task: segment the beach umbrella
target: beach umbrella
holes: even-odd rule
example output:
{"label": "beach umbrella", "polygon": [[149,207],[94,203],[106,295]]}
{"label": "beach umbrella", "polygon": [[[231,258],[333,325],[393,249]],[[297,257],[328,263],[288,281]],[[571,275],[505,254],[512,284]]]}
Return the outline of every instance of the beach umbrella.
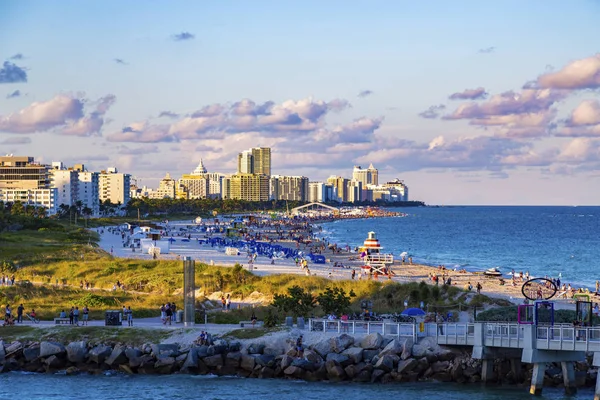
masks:
{"label": "beach umbrella", "polygon": [[409,254],[405,251],[406,252],[402,252],[400,255],[400,257],[407,257],[408,255]]}
{"label": "beach umbrella", "polygon": [[426,315],[425,311],[419,308],[407,308],[407,309],[403,311],[400,315],[403,316],[409,316],[413,317],[418,316],[422,316]]}

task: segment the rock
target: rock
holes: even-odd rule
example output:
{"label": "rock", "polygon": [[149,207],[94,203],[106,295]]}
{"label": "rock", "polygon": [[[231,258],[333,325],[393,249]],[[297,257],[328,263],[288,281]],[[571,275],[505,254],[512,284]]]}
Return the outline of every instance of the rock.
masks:
{"label": "rock", "polygon": [[266,346],[263,351],[264,356],[265,355],[276,356],[283,354],[283,349],[279,348]]}
{"label": "rock", "polygon": [[207,351],[208,355],[208,356],[224,354],[227,352],[227,346],[224,344],[220,344],[216,345],[213,345],[209,346]]}
{"label": "rock", "polygon": [[399,361],[397,371],[399,374],[411,372],[419,363],[416,359],[411,358],[409,359]]}
{"label": "rock", "polygon": [[450,382],[452,381],[452,377],[449,373],[445,372],[437,372],[432,375],[431,378],[432,379],[436,381],[445,382]]}
{"label": "rock", "polygon": [[437,361],[432,364],[431,363],[431,368],[434,373],[443,372],[444,372],[449,368],[450,364],[448,361]]}
{"label": "rock", "polygon": [[252,343],[247,349],[248,354],[262,354],[264,350],[265,346],[264,344],[260,343]]}
{"label": "rock", "polygon": [[252,371],[254,369],[255,365],[255,357],[254,357],[250,355],[242,355],[240,363],[240,367],[244,370],[248,371]]}
{"label": "rock", "polygon": [[345,371],[340,365],[336,365],[331,368],[327,370],[329,379],[333,381],[340,381],[344,379],[345,379],[346,375]]}
{"label": "rock", "polygon": [[378,333],[373,333],[364,337],[361,342],[361,347],[364,349],[379,349],[381,346],[383,341],[383,337]]}
{"label": "rock", "polygon": [[412,357],[412,348],[414,344],[413,339],[409,338],[404,341],[402,352],[400,356],[402,360],[406,360]]}
{"label": "rock", "polygon": [[229,343],[228,348],[229,352],[237,352],[241,351],[242,346],[240,341],[234,341]]}
{"label": "rock", "polygon": [[255,358],[256,364],[261,366],[263,367],[267,366],[271,367],[274,366],[274,361],[275,357],[271,355],[263,354],[261,355],[260,355]]}
{"label": "rock", "polygon": [[275,370],[269,367],[263,367],[260,372],[258,377],[262,379],[266,379],[273,378],[275,375]]}
{"label": "rock", "polygon": [[115,346],[110,355],[106,358],[105,363],[110,366],[116,366],[127,363],[129,361],[125,354],[125,352],[126,348],[122,346],[118,345],[116,346]]}
{"label": "rock", "polygon": [[349,379],[353,379],[357,374],[358,373],[357,368],[355,365],[350,365],[343,369],[345,370],[346,375]]}
{"label": "rock", "polygon": [[437,354],[434,352],[430,350],[427,350],[425,356],[425,357],[429,363],[433,363],[437,361],[438,359]]}
{"label": "rock", "polygon": [[426,354],[428,349],[425,347],[419,344],[414,344],[412,348],[412,357],[413,357],[418,359],[424,357]]}
{"label": "rock", "polygon": [[371,383],[374,383],[380,380],[380,379],[385,373],[384,371],[379,369],[376,369],[372,372],[371,377]]}
{"label": "rock", "polygon": [[375,365],[375,368],[378,369],[382,370],[385,372],[389,372],[393,370],[394,368],[394,360],[391,355],[385,355],[379,359]]}
{"label": "rock", "polygon": [[153,366],[155,361],[154,357],[149,354],[143,354],[142,356],[135,358],[130,359],[129,362],[129,367],[132,368],[137,368],[144,365],[148,367],[152,367]]}
{"label": "rock", "polygon": [[453,351],[441,349],[438,353],[437,351],[437,357],[439,361],[451,361],[455,358],[455,354]]}
{"label": "rock", "polygon": [[417,366],[414,368],[412,372],[420,373],[424,371],[428,368],[429,368],[429,363],[425,357],[419,358]]}
{"label": "rock", "polygon": [[23,349],[23,355],[25,359],[27,362],[31,362],[36,359],[39,358],[40,354],[40,349],[39,345],[35,345],[37,346],[34,346]]}
{"label": "rock", "polygon": [[322,357],[324,358],[330,353],[334,352],[333,346],[332,345],[332,341],[328,339],[329,340],[324,340],[313,345],[311,348]]}
{"label": "rock", "polygon": [[132,369],[127,365],[126,364],[122,364],[120,365],[119,366],[119,370],[127,374],[132,375],[133,373]]}
{"label": "rock", "polygon": [[370,382],[371,380],[371,371],[365,370],[363,370],[356,376],[354,380],[357,382]]}
{"label": "rock", "polygon": [[352,362],[347,355],[334,353],[329,353],[326,358],[326,361],[334,361],[340,365],[340,366],[344,367],[351,364]]}
{"label": "rock", "polygon": [[1,339],[0,342],[0,364],[4,364],[6,354],[5,351],[4,343]]}
{"label": "rock", "polygon": [[355,365],[363,360],[363,354],[364,350],[360,347],[350,347],[343,351],[342,354],[347,356]]}
{"label": "rock", "polygon": [[194,373],[198,371],[198,358],[197,349],[195,348],[191,348],[187,355],[185,360],[182,366],[180,371],[184,373],[186,373],[190,372]]}
{"label": "rock", "polygon": [[317,352],[310,350],[306,350],[304,353],[304,359],[305,359],[315,364],[319,364],[323,363],[323,359]]}
{"label": "rock", "polygon": [[379,350],[374,349],[372,350],[364,350],[363,353],[363,360],[366,362],[370,362],[374,359],[373,358],[377,356],[379,352]]}
{"label": "rock", "polygon": [[208,356],[208,346],[204,345],[201,346],[197,347],[196,346],[196,350],[198,357],[203,358],[207,356]]}
{"label": "rock", "polygon": [[304,370],[301,368],[294,366],[290,366],[283,370],[285,375],[297,377],[299,377],[303,374]]}
{"label": "rock", "polygon": [[463,369],[461,364],[460,363],[456,363],[451,367],[450,371],[453,381],[460,382],[463,377]]}
{"label": "rock", "polygon": [[179,356],[175,357],[175,361],[180,365],[186,360],[189,353],[190,352],[185,352],[187,353],[180,354]]}
{"label": "rock", "polygon": [[125,351],[125,356],[130,360],[137,358],[142,356],[142,352],[140,349],[136,348],[127,348]]}
{"label": "rock", "polygon": [[283,370],[284,369],[291,365],[294,359],[291,357],[287,355],[283,355],[281,359],[280,366]]}
{"label": "rock", "polygon": [[42,341],[40,345],[40,357],[45,358],[55,355],[61,355],[66,352],[65,348],[61,343]]}
{"label": "rock", "polygon": [[382,351],[378,354],[380,358],[384,356],[389,354],[398,355],[402,353],[403,351],[404,345],[404,341],[401,341],[397,339],[393,339],[386,345]]}
{"label": "rock", "polygon": [[97,364],[102,364],[105,360],[105,359],[111,355],[112,351],[112,349],[108,346],[102,345],[98,345],[93,348],[89,351],[88,356],[89,360],[94,362]]}
{"label": "rock", "polygon": [[242,356],[241,352],[237,351],[239,352],[230,352],[226,354],[225,361],[225,365],[234,367],[236,368],[240,366],[240,363]]}
{"label": "rock", "polygon": [[330,339],[331,345],[332,350],[336,352],[337,353],[341,353],[352,345],[354,344],[354,338],[351,336],[346,334],[342,334],[342,335],[335,337],[334,337]]}
{"label": "rock", "polygon": [[57,369],[61,368],[65,366],[65,362],[66,360],[60,358],[55,355],[50,355],[52,356],[47,357],[44,362],[50,370],[51,369]]}
{"label": "rock", "polygon": [[67,345],[66,350],[67,354],[67,358],[70,362],[75,363],[83,363],[87,358],[88,352],[87,347],[87,343],[84,341],[80,341],[76,342],[72,342]]}
{"label": "rock", "polygon": [[75,375],[79,373],[81,371],[76,367],[74,366],[70,366],[72,367],[68,367],[65,371],[65,374],[68,375]]}
{"label": "rock", "polygon": [[291,366],[300,368],[304,370],[313,371],[317,369],[316,365],[313,363],[305,359],[296,359],[292,362]]}
{"label": "rock", "polygon": [[167,344],[155,344],[151,345],[152,349],[152,353],[157,357],[161,355],[169,357],[177,357],[179,354],[179,345],[176,343],[171,343]]}
{"label": "rock", "polygon": [[157,370],[158,369],[165,367],[172,367],[175,363],[175,358],[173,357],[161,355],[157,358],[155,363],[154,366]]}
{"label": "rock", "polygon": [[216,355],[208,356],[203,359],[203,361],[206,365],[207,367],[212,368],[223,365],[223,359],[222,355],[218,354]]}
{"label": "rock", "polygon": [[23,349],[23,345],[21,342],[17,341],[15,341],[5,348],[5,352],[7,355],[11,355]]}

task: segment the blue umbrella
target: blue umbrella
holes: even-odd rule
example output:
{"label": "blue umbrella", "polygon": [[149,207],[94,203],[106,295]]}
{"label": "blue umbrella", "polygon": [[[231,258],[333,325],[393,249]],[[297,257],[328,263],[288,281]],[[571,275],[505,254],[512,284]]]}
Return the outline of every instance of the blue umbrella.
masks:
{"label": "blue umbrella", "polygon": [[403,311],[400,315],[403,316],[409,316],[413,317],[418,316],[422,316],[426,315],[426,312],[419,308],[407,308],[407,309]]}

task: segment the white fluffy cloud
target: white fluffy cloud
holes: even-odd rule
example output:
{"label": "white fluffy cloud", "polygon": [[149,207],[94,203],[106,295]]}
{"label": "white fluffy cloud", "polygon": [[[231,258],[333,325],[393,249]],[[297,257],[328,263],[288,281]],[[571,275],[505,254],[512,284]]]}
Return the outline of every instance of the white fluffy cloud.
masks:
{"label": "white fluffy cloud", "polygon": [[600,88],[600,54],[595,55],[571,62],[557,72],[550,72],[542,75],[536,80],[536,85],[541,88],[568,89],[589,89]]}

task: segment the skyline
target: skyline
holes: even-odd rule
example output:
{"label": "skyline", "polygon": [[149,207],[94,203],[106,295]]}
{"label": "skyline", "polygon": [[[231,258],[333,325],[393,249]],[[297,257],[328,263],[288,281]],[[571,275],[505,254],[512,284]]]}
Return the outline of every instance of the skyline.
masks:
{"label": "skyline", "polygon": [[366,3],[333,1],[292,3],[252,2],[105,2],[101,3],[6,1],[0,7],[0,154],[30,155],[43,162],[62,161],[69,165],[80,162],[97,171],[112,165],[141,179],[141,184],[155,187],[167,171],[174,177],[193,170],[201,157],[209,171],[233,173],[237,168],[236,153],[249,147],[273,147],[272,164],[273,174],[308,176],[311,181],[324,181],[330,175],[349,176],[354,165],[376,165],[383,180],[401,178],[411,189],[411,198],[431,204],[500,204],[597,205],[600,192],[600,52],[594,40],[599,34],[600,2],[583,0],[566,4],[559,1],[506,2],[493,5],[464,0],[460,5],[438,4],[436,8],[405,2],[381,1],[370,7]]}

